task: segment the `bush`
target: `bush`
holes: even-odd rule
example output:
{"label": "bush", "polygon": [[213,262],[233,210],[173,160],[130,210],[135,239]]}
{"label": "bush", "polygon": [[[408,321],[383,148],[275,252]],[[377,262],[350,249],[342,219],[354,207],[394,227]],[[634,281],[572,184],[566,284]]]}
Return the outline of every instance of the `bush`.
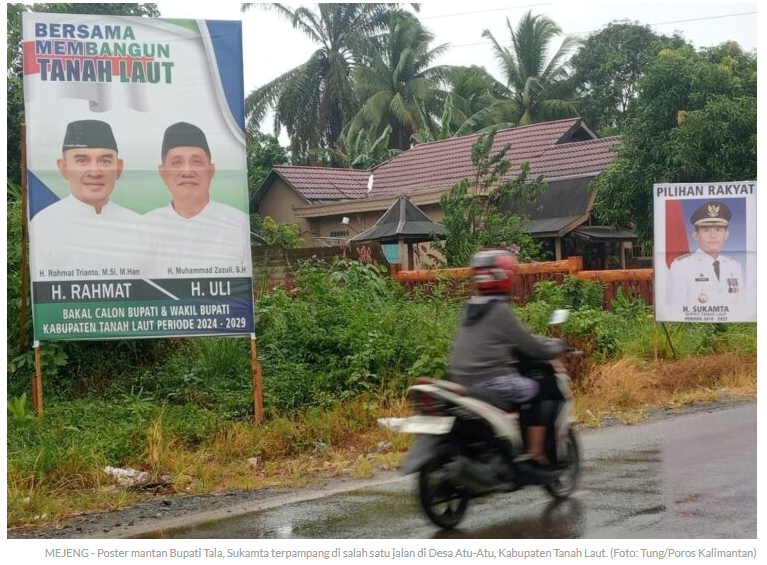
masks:
{"label": "bush", "polygon": [[604,295],[604,285],[595,281],[588,281],[569,275],[564,277],[562,284],[557,284],[553,281],[541,281],[537,283],[530,302],[544,302],[554,309],[561,308],[572,310],[578,310],[582,308],[601,309]]}
{"label": "bush", "polygon": [[387,390],[405,390],[414,367],[443,375],[447,351],[459,308],[457,304],[429,299],[414,299],[377,267],[339,259],[329,266],[314,262],[302,263],[292,294],[280,288],[262,297],[257,306],[260,352],[265,371],[265,393],[279,410],[297,407],[307,400],[313,404],[325,405],[333,399],[349,398],[364,392],[381,392]]}

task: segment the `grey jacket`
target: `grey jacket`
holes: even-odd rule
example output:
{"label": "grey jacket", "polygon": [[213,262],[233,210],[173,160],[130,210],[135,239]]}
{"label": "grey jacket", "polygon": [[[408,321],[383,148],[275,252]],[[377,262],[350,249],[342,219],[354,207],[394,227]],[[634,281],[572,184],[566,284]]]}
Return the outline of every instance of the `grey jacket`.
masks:
{"label": "grey jacket", "polygon": [[538,359],[551,359],[566,351],[566,346],[562,340],[554,339],[541,339],[531,334],[514,315],[505,297],[485,296],[475,296],[468,301],[461,321],[455,335],[449,366],[450,379],[462,385],[475,385],[499,376],[517,374],[515,350],[526,357]]}

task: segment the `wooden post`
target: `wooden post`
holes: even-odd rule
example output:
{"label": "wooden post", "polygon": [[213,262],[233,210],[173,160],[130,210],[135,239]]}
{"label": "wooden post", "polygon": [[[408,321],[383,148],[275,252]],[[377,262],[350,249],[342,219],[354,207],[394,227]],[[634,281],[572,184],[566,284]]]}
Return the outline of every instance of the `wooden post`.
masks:
{"label": "wooden post", "polygon": [[251,338],[251,357],[252,369],[253,387],[254,409],[254,420],[256,424],[262,423],[263,417],[263,393],[262,368],[257,358],[257,347],[255,335],[254,333]]}
{"label": "wooden post", "polygon": [[556,237],[554,238],[555,250],[555,260],[560,261],[558,260],[562,260],[562,250],[561,239],[560,237]]}
{"label": "wooden post", "polygon": [[662,325],[666,338],[667,342],[672,352],[673,358],[676,362],[677,356],[669,333],[666,324],[663,322],[661,322],[661,327]]}
{"label": "wooden post", "polygon": [[568,266],[568,274],[572,276],[583,270],[583,256],[571,256],[567,258]]}
{"label": "wooden post", "polygon": [[621,262],[621,269],[624,270],[628,267],[625,266],[627,265],[626,260],[626,250],[625,243],[621,241],[619,244],[619,250]]}
{"label": "wooden post", "polygon": [[21,209],[22,221],[21,225],[22,233],[21,266],[21,294],[19,340],[19,348],[20,354],[24,352],[26,344],[27,304],[28,284],[29,271],[28,264],[28,235],[27,212],[27,182],[26,159],[26,129],[25,124],[21,124],[20,128],[21,132],[20,136],[21,144]]}
{"label": "wooden post", "polygon": [[413,244],[408,242],[407,247],[408,259],[407,266],[408,270],[413,270],[414,268],[414,255]]}
{"label": "wooden post", "polygon": [[35,361],[35,373],[32,379],[32,397],[33,411],[38,417],[42,415],[43,411],[42,380],[42,374],[40,348],[39,343],[35,343],[34,349]]}

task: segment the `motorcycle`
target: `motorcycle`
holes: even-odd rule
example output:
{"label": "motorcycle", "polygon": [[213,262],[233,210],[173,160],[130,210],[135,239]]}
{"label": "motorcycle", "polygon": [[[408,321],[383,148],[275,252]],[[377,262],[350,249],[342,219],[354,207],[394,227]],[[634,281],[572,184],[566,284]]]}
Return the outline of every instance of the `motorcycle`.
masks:
{"label": "motorcycle", "polygon": [[[573,426],[574,418],[569,376],[560,360],[520,359],[520,373],[539,380],[554,379],[561,396],[561,400],[549,401],[545,449],[552,466],[543,471],[531,470],[522,457],[525,451],[519,407],[508,413],[490,403],[489,399],[470,396],[466,388],[453,382],[423,378],[416,379],[408,392],[408,397],[417,414],[403,420],[382,420],[382,424],[398,432],[416,434],[416,439],[406,458],[401,471],[403,475],[418,472],[418,489],[421,506],[430,520],[441,529],[454,529],[462,521],[471,499],[499,492],[511,492],[527,486],[540,485],[555,499],[565,499],[576,489],[580,474],[580,458],[579,443]],[[555,311],[549,323],[560,324],[567,320],[567,311]]]}

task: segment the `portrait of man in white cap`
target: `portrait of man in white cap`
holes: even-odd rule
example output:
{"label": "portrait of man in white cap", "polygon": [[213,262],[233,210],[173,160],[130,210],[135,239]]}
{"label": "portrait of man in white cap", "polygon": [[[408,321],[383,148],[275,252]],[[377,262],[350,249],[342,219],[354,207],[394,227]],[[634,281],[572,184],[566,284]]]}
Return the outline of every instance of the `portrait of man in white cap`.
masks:
{"label": "portrait of man in white cap", "polygon": [[694,229],[693,236],[698,246],[696,251],[676,258],[670,266],[669,295],[673,302],[688,305],[709,305],[714,306],[741,303],[745,291],[741,265],[734,259],[721,253],[730,233],[729,226],[732,219],[732,211],[723,201],[708,201],[699,206],[689,218]]}
{"label": "portrait of man in white cap", "polygon": [[216,170],[205,134],[198,126],[184,122],[178,122],[168,127],[164,134],[161,151],[160,177],[170,193],[171,199],[169,205],[146,214],[154,239],[156,277],[195,274],[188,270],[212,268],[210,274],[248,275],[250,267],[249,219],[247,214],[233,207],[210,199],[210,189]]}
{"label": "portrait of man in white cap", "polygon": [[106,122],[95,120],[81,120],[68,123],[62,145],[62,156],[55,161],[59,172],[69,185],[70,194],[36,214],[30,221],[30,241],[34,278],[59,278],[63,276],[79,278],[104,278],[117,275],[141,277],[145,268],[149,247],[141,216],[111,200],[111,196],[124,167],[112,129]]}

